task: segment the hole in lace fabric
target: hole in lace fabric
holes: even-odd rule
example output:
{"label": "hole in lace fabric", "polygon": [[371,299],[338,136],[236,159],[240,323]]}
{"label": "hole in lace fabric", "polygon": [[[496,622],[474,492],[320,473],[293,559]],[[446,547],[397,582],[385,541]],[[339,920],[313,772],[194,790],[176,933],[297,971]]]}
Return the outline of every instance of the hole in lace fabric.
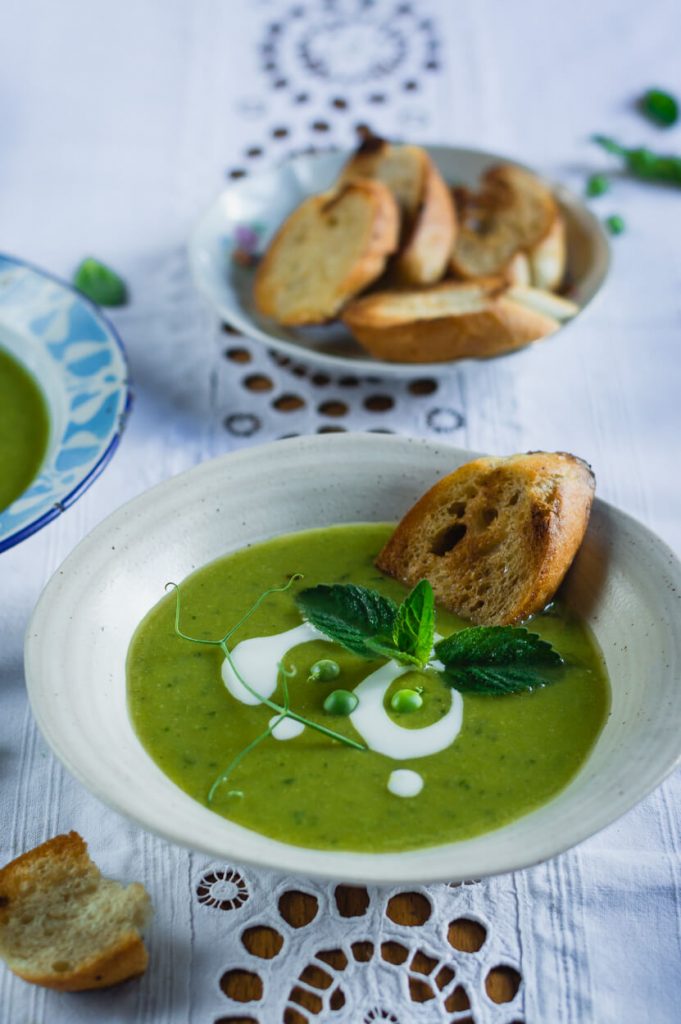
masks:
{"label": "hole in lace fabric", "polygon": [[220,987],[225,994],[237,1002],[248,1002],[261,1000],[264,990],[262,981],[258,975],[252,972],[241,969],[231,969],[224,973],[220,980]]}
{"label": "hole in lace fabric", "polygon": [[408,983],[410,997],[413,1002],[421,1003],[429,1001],[435,998],[435,994],[430,985],[426,982],[419,978],[410,977]]}
{"label": "hole in lace fabric", "polygon": [[448,941],[452,947],[462,952],[471,953],[478,952],[482,947],[486,939],[487,932],[485,927],[477,921],[467,918],[460,918],[450,923],[448,931]]}
{"label": "hole in lace fabric", "polygon": [[272,379],[264,374],[252,374],[244,378],[243,384],[249,391],[258,392],[270,391],[274,386]]}
{"label": "hole in lace fabric", "polygon": [[316,897],[310,894],[295,890],[290,890],[283,893],[279,900],[278,906],[280,914],[285,921],[294,928],[301,928],[306,926],[314,920],[318,912],[318,901]]}
{"label": "hole in lace fabric", "polygon": [[318,407],[318,412],[322,415],[334,417],[340,417],[345,415],[349,412],[348,407],[345,402],[338,400],[330,400],[320,404]]}
{"label": "hole in lace fabric", "polygon": [[423,894],[416,892],[405,892],[396,894],[389,900],[386,912],[388,917],[397,924],[408,926],[415,926],[422,925],[428,921],[433,911],[430,902]]}
{"label": "hole in lace fabric", "polygon": [[231,348],[225,351],[225,358],[240,364],[246,364],[251,362],[252,358],[251,354],[246,348]]}
{"label": "hole in lace fabric", "polygon": [[226,868],[207,872],[203,875],[198,883],[196,891],[199,903],[209,907],[224,911],[234,910],[244,904],[249,897],[248,887],[241,874],[233,869]]}
{"label": "hole in lace fabric", "polygon": [[359,917],[365,915],[369,906],[370,899],[366,888],[360,887],[353,887],[344,885],[340,885],[336,887],[334,895],[337,908],[341,916],[346,918]]}
{"label": "hole in lace fabric", "polygon": [[258,1024],[258,1021],[254,1017],[234,1016],[228,1016],[217,1019],[213,1024]]}
{"label": "hole in lace fabric", "polygon": [[345,953],[341,950],[326,950],[318,951],[315,955],[317,959],[322,961],[338,971],[342,971],[348,966],[348,959]]}
{"label": "hole in lace fabric", "polygon": [[381,946],[381,955],[384,960],[395,965],[399,965],[403,963],[407,960],[409,953],[408,949],[396,942],[386,941]]}
{"label": "hole in lace fabric", "polygon": [[331,975],[320,967],[310,963],[302,972],[299,977],[301,981],[305,982],[312,987],[321,990],[325,990],[333,984],[333,979]]}
{"label": "hole in lace fabric", "polygon": [[435,982],[440,990],[442,990],[448,986],[455,976],[455,971],[451,968],[447,966],[443,966],[438,972],[435,978]]}
{"label": "hole in lace fabric", "polygon": [[359,962],[369,962],[373,956],[374,950],[374,944],[368,941],[359,941],[353,943],[351,947],[354,959]]}
{"label": "hole in lace fabric", "polygon": [[305,406],[305,401],[301,396],[290,393],[286,393],[273,400],[272,405],[279,412],[287,413],[295,411]]}
{"label": "hole in lace fabric", "polygon": [[498,965],[490,970],[485,979],[485,988],[490,999],[496,1003],[505,1003],[513,1000],[518,991],[522,979],[520,973],[515,969],[507,965]]}
{"label": "hole in lace fabric", "polygon": [[438,959],[432,957],[420,950],[417,950],[412,959],[410,966],[411,970],[417,973],[427,975],[431,974],[438,963]]}
{"label": "hole in lace fabric", "polygon": [[375,1008],[370,1010],[364,1018],[363,1024],[375,1024],[375,1022],[386,1022],[386,1024],[399,1024],[398,1018],[391,1012],[383,1008]]}
{"label": "hole in lace fabric", "polygon": [[253,955],[263,959],[271,959],[277,956],[283,947],[283,937],[273,928],[262,925],[256,925],[245,930],[241,937],[242,945]]}
{"label": "hole in lace fabric", "polygon": [[439,386],[435,380],[428,378],[424,379],[419,379],[411,382],[408,387],[409,392],[415,396],[423,396],[433,394]]}
{"label": "hole in lace fabric", "polygon": [[470,1008],[470,1001],[466,992],[462,985],[458,985],[447,997],[444,1002],[445,1007],[449,1012],[462,1011]]}

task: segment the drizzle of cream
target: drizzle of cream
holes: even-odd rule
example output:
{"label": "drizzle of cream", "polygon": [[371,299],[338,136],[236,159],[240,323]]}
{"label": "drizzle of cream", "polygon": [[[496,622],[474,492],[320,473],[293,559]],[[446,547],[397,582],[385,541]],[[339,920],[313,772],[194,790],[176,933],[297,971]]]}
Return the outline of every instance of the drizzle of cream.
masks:
{"label": "drizzle of cream", "polygon": [[387,787],[390,792],[399,797],[413,797],[419,794],[423,788],[424,784],[422,776],[418,773],[412,770],[406,769],[399,769],[392,772],[388,780]]}
{"label": "drizzle of cream", "polygon": [[303,732],[305,727],[303,723],[289,717],[283,718],[279,715],[274,715],[268,723],[271,728],[277,722],[279,724],[273,727],[271,735],[278,740],[287,740],[293,738]]}
{"label": "drizzle of cream", "polygon": [[[324,639],[306,622],[291,629],[268,637],[255,637],[238,643],[231,652],[232,659],[241,676],[263,697],[270,698],[276,689],[278,680],[278,666],[287,652],[297,645],[314,640]],[[231,694],[244,704],[256,705],[261,702],[246,689],[237,677],[229,662],[225,658],[221,671],[223,682]]]}
{"label": "drizzle of cream", "polygon": [[387,663],[363,680],[354,690],[360,702],[350,717],[353,725],[371,749],[396,760],[404,760],[432,755],[449,747],[456,738],[461,728],[463,713],[463,701],[460,692],[450,689],[451,702],[446,714],[433,724],[420,728],[404,728],[391,718],[384,707],[385,694],[394,680],[413,670],[391,661]]}
{"label": "drizzle of cream", "polygon": [[[428,756],[444,750],[454,742],[461,728],[463,713],[463,699],[458,691],[450,689],[450,707],[442,718],[431,725],[415,729],[404,728],[391,718],[384,706],[385,694],[394,681],[412,670],[391,660],[364,679],[354,690],[359,700],[358,706],[350,716],[351,723],[370,749],[396,760],[403,760]],[[230,654],[239,672],[263,697],[270,698],[277,688],[278,664],[292,647],[314,640],[327,640],[306,622],[296,627],[269,637],[255,637],[237,644]],[[254,705],[260,702],[240,682],[226,659],[222,666],[222,678],[229,692],[242,703]],[[299,734],[305,726],[291,719],[284,719],[272,734],[278,739],[287,739]]]}

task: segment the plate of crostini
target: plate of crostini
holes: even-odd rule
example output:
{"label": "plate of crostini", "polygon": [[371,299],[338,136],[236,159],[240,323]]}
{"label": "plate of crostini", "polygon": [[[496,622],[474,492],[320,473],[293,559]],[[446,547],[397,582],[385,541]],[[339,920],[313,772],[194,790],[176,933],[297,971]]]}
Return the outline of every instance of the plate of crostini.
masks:
{"label": "plate of crostini", "polygon": [[321,364],[333,372],[352,371],[404,377],[428,369],[438,373],[465,360],[500,357],[552,336],[575,319],[600,291],[609,268],[609,243],[599,221],[575,194],[518,163],[492,153],[465,148],[393,144],[370,135],[354,151],[297,156],[267,172],[232,183],[217,198],[196,224],[188,248],[195,284],[225,323],[287,356]]}

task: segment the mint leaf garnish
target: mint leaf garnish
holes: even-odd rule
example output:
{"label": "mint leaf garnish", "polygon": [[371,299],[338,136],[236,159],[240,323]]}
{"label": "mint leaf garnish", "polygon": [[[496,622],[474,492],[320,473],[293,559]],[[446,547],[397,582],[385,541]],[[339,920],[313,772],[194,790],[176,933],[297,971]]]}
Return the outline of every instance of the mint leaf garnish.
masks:
{"label": "mint leaf garnish", "polygon": [[368,588],[352,584],[338,585],[320,585],[304,590],[297,595],[296,602],[307,621],[322,633],[354,653],[367,658],[384,657],[392,658],[397,653],[392,642],[392,637],[397,608],[393,601]]}
{"label": "mint leaf garnish", "polygon": [[435,620],[433,589],[427,580],[420,580],[398,608],[393,630],[393,642],[400,651],[413,657],[419,665],[424,666],[430,657],[433,643]]}
{"label": "mint leaf garnish", "polygon": [[564,663],[560,655],[547,641],[521,627],[489,627],[479,626],[465,629],[435,644],[435,654],[444,665],[443,678],[458,690],[488,694],[506,694],[531,689],[547,681],[535,669],[557,667]]}
{"label": "mint leaf garnish", "polygon": [[126,285],[122,278],[110,268],[93,258],[85,258],[75,272],[73,279],[74,286],[87,297],[97,304],[103,306],[113,307],[125,305],[128,297]]}

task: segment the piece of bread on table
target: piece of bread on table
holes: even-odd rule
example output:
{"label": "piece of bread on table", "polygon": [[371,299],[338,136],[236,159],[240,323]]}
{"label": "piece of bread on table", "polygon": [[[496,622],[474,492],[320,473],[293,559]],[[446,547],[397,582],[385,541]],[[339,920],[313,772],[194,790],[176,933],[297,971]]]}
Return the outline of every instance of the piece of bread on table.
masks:
{"label": "piece of bread on table", "polygon": [[375,561],[381,570],[411,586],[425,578],[431,581],[437,604],[477,624],[496,625],[514,624],[543,609],[554,595],[578,551],[586,531],[595,487],[594,474],[585,462],[571,454],[535,452],[504,457],[483,457],[468,463],[440,480],[408,511]]}
{"label": "piece of bread on table", "polygon": [[368,136],[342,170],[340,178],[341,183],[359,178],[381,181],[390,189],[397,202],[401,217],[400,244],[392,269],[397,279],[405,284],[424,285],[435,283],[443,277],[450,257],[455,238],[456,220],[454,204],[449,190],[432,160],[423,148],[412,145],[396,145],[374,136]]}
{"label": "piece of bread on table", "polygon": [[534,174],[514,165],[502,164],[491,168],[483,175],[480,192],[474,193],[465,188],[455,189],[458,227],[451,263],[452,271],[460,278],[468,279],[519,271],[512,263],[518,252],[527,255],[529,280],[513,278],[518,283],[527,283],[546,288],[556,288],[563,276],[565,264],[565,230],[558,206],[549,188]]}
{"label": "piece of bread on table", "polygon": [[560,327],[558,320],[534,309],[528,304],[507,297],[505,282],[498,277],[471,282],[446,282],[424,290],[377,292],[357,300],[346,308],[342,319],[357,340],[376,358],[406,363],[441,362],[467,357],[484,358],[515,350],[552,333]]}
{"label": "piece of bread on table", "polygon": [[63,991],[75,991],[107,987],[144,973],[149,958],[140,933],[151,913],[150,900],[142,885],[136,883],[123,887],[120,883],[103,877],[88,855],[86,843],[74,831],[54,838],[17,858],[0,870],[0,954],[13,972],[28,982]]}
{"label": "piece of bread on table", "polygon": [[254,287],[254,302],[259,312],[285,325],[299,325],[320,323],[333,319],[347,302],[382,274],[388,258],[398,246],[399,216],[396,203],[389,188],[379,181],[357,179],[342,184],[332,191],[309,197],[289,216],[273,238],[256,272]]}

